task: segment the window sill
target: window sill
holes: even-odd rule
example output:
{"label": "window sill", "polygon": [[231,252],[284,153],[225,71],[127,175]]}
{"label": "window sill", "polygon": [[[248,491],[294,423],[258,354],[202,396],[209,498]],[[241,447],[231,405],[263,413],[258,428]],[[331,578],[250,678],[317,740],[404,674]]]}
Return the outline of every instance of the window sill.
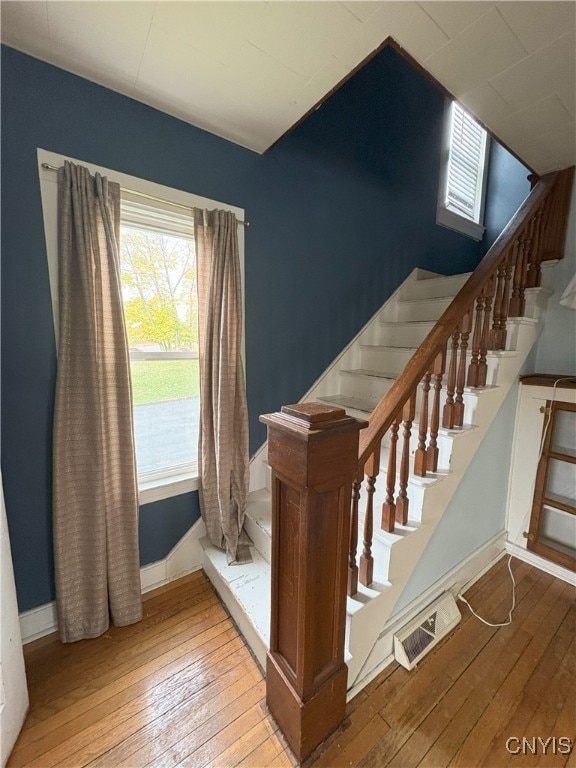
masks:
{"label": "window sill", "polygon": [[139,504],[143,505],[186,493],[198,490],[199,486],[199,477],[194,473],[184,473],[180,475],[174,475],[160,479],[157,479],[139,482]]}
{"label": "window sill", "polygon": [[485,227],[458,214],[442,206],[437,209],[437,214],[436,223],[467,236],[477,241],[481,241],[484,235]]}

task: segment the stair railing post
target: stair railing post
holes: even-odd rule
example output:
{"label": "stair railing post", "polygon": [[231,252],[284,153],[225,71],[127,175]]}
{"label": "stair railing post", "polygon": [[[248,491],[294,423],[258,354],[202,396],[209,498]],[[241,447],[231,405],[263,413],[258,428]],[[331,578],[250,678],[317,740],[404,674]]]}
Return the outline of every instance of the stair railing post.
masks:
{"label": "stair railing post", "polygon": [[527,287],[540,287],[541,283],[541,269],[542,251],[540,247],[542,208],[538,208],[530,224],[531,240],[532,245],[529,264],[528,262]]}
{"label": "stair railing post", "polygon": [[416,395],[415,391],[405,403],[402,412],[403,439],[399,477],[399,491],[396,501],[396,522],[401,525],[406,525],[408,520],[409,503],[409,499],[407,491],[408,486],[409,474],[410,443],[412,423],[415,417]]}
{"label": "stair railing post", "polygon": [[352,485],[351,498],[348,560],[347,594],[352,597],[357,593],[358,587],[358,566],[356,561],[358,542],[358,525],[359,517],[358,513],[359,509],[360,491],[363,478],[357,475],[353,478]]}
{"label": "stair railing post", "polygon": [[522,317],[524,310],[524,293],[526,285],[526,268],[525,264],[526,260],[526,237],[522,234],[515,240],[515,263],[513,281],[513,288],[509,306],[509,317]]}
{"label": "stair railing post", "polygon": [[434,393],[431,418],[430,423],[430,438],[427,450],[427,471],[436,472],[438,468],[439,454],[437,443],[440,419],[440,402],[442,386],[442,381],[445,370],[445,352],[443,351],[437,355],[432,368]]}
{"label": "stair railing post", "polygon": [[505,262],[503,259],[498,268],[496,279],[496,293],[494,301],[493,324],[490,333],[490,350],[497,350],[501,348],[500,345],[502,321],[504,314],[505,271],[506,269]]}
{"label": "stair railing post", "polygon": [[513,259],[513,252],[509,251],[505,258],[504,281],[504,286],[502,306],[502,311],[500,327],[500,333],[498,343],[499,344],[498,349],[505,350],[507,342],[507,329],[508,311],[510,296],[510,285],[512,276],[513,266],[512,257]]}
{"label": "stair railing post", "polygon": [[495,282],[494,275],[485,284],[483,289],[484,303],[484,311],[480,343],[478,366],[478,382],[477,386],[486,386],[488,369],[487,360],[487,353],[489,349],[489,339],[492,299],[494,294]]}
{"label": "stair railing post", "polygon": [[370,585],[373,580],[373,564],[372,548],[373,526],[373,498],[375,491],[375,485],[380,469],[380,459],[381,443],[379,442],[373,453],[366,463],[365,468],[365,472],[367,480],[366,495],[367,499],[365,516],[363,530],[363,549],[360,559],[359,579],[362,584],[366,586]]}
{"label": "stair railing post", "polygon": [[422,382],[421,395],[421,406],[419,420],[418,446],[415,452],[414,463],[414,475],[421,477],[426,477],[427,468],[427,454],[426,445],[428,429],[428,406],[431,376],[430,371],[425,374]]}
{"label": "stair railing post", "polygon": [[381,529],[390,533],[394,531],[396,516],[395,490],[396,484],[396,470],[397,448],[398,435],[401,418],[399,413],[394,420],[390,428],[389,449],[388,462],[386,480],[386,497],[382,506],[381,521]]}
{"label": "stair railing post", "polygon": [[449,362],[446,387],[446,399],[443,410],[442,423],[443,428],[452,429],[455,424],[455,401],[454,399],[456,387],[456,377],[458,353],[460,334],[460,323],[452,334],[451,340]]}
{"label": "stair railing post", "polygon": [[522,286],[521,316],[523,316],[526,308],[526,297],[525,293],[527,288],[531,287],[528,282],[533,265],[533,219],[528,224],[525,231],[524,242],[524,256],[522,277],[521,288]]}
{"label": "stair railing post", "polygon": [[476,299],[476,306],[473,335],[471,359],[468,370],[467,385],[471,387],[478,387],[480,379],[479,359],[482,331],[482,322],[484,302],[484,296],[481,292]]}
{"label": "stair railing post", "polygon": [[464,422],[464,407],[463,394],[465,385],[467,360],[468,339],[472,328],[472,308],[465,314],[461,323],[460,354],[456,379],[456,395],[454,407],[454,426],[458,427],[462,427]]}
{"label": "stair railing post", "polygon": [[347,416],[343,409],[315,403],[301,403],[282,407],[282,412],[259,417],[268,427],[268,461],[272,468],[272,534],[270,650],[267,655],[267,705],[298,760],[303,761],[339,726],[345,716],[347,681],[347,668],[344,661],[348,543],[352,481],[358,470],[359,430],[368,424]]}

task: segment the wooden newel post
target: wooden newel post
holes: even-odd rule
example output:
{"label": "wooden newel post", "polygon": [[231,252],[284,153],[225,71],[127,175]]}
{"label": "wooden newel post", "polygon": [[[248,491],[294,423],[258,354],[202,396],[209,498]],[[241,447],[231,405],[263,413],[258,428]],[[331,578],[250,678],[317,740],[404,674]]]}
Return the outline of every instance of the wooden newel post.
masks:
{"label": "wooden newel post", "polygon": [[267,705],[297,758],[302,761],[338,727],[345,716],[347,676],[344,654],[349,528],[352,479],[358,471],[359,430],[368,424],[347,416],[343,409],[315,403],[305,403],[282,407],[282,412],[259,417],[268,427],[268,461],[272,468],[272,561],[270,649],[267,656]]}

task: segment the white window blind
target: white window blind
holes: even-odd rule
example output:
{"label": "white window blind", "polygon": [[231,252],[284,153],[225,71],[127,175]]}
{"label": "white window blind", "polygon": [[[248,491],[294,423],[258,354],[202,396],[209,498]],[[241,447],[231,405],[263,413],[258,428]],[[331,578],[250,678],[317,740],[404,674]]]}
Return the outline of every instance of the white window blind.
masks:
{"label": "white window blind", "polygon": [[172,206],[169,202],[153,201],[123,190],[121,194],[121,218],[124,225],[132,226],[142,229],[194,240],[194,223],[193,208],[187,210],[180,206]]}
{"label": "white window blind", "polygon": [[448,167],[446,183],[445,204],[448,209],[476,223],[480,223],[487,137],[486,131],[468,115],[460,105],[453,101],[451,111],[451,124]]}

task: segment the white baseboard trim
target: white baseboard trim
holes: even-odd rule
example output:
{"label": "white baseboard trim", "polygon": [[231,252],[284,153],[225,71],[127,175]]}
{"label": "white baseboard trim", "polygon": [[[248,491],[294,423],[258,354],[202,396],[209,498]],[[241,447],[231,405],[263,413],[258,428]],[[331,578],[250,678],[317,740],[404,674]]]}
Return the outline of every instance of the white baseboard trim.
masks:
{"label": "white baseboard trim", "polygon": [[56,631],[58,625],[57,620],[56,602],[53,601],[43,605],[21,613],[19,615],[22,643],[25,644]]}
{"label": "white baseboard trim", "polygon": [[[200,569],[202,565],[202,549],[198,541],[206,535],[204,521],[200,518],[177,543],[165,559],[143,566],[140,570],[141,586],[143,594]],[[56,631],[58,627],[56,605],[56,601],[51,602],[24,612],[19,615],[22,643],[26,644]]]}
{"label": "white baseboard trim", "polygon": [[387,656],[357,683],[349,689],[348,688],[346,701],[349,702],[364,688],[373,680],[390,664],[394,661],[394,655],[391,654]]}
{"label": "white baseboard trim", "polygon": [[199,543],[200,539],[206,536],[205,522],[200,518],[174,546],[165,559],[144,566],[140,569],[142,593],[145,593],[200,569],[202,565],[202,549]]}
{"label": "white baseboard trim", "polygon": [[511,542],[506,542],[506,552],[519,559],[576,587],[576,573],[520,546]]}
{"label": "white baseboard trim", "polygon": [[348,692],[348,701],[370,683],[384,668],[394,660],[393,649],[393,637],[396,632],[412,620],[431,603],[446,592],[450,592],[455,596],[460,592],[465,592],[491,568],[505,553],[506,533],[504,529],[472,553],[438,580],[411,602],[391,617],[375,642],[374,646],[356,680]]}

